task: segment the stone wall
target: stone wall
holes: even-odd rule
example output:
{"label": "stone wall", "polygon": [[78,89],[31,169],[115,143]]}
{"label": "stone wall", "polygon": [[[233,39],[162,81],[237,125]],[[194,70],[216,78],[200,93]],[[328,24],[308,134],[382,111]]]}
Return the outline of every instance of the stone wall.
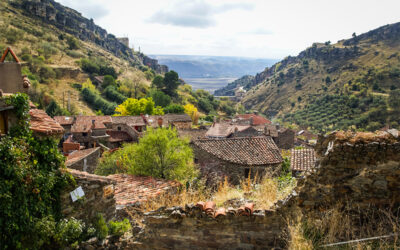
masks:
{"label": "stone wall", "polygon": [[284,131],[278,131],[278,137],[276,138],[274,138],[275,143],[277,144],[278,148],[283,149],[290,149],[294,147],[295,133],[294,131],[289,129],[285,129]]}
{"label": "stone wall", "polygon": [[146,249],[273,249],[287,248],[286,238],[287,234],[286,220],[282,217],[284,211],[259,210],[253,211],[246,206],[239,209],[215,209],[215,204],[210,206],[205,205],[205,207],[188,205],[184,208],[178,207],[167,209],[162,209],[146,214],[143,221],[144,227],[138,235],[137,241],[141,243],[138,247]]}
{"label": "stone wall", "polygon": [[381,132],[377,134],[367,133],[359,133],[357,134],[338,132],[325,137],[320,137],[316,148],[316,152],[320,159],[318,168],[303,181],[299,183],[297,189],[299,193],[298,202],[299,206],[307,210],[329,207],[340,203],[348,207],[379,207],[386,206],[399,207],[400,203],[400,140],[394,136],[387,132]]}
{"label": "stone wall", "polygon": [[67,166],[69,168],[81,171],[86,172],[93,174],[95,171],[97,167],[99,159],[101,156],[101,152],[100,147],[98,147],[92,152],[88,155],[81,159]]}
{"label": "stone wall", "polygon": [[257,173],[257,176],[264,176],[268,171],[273,175],[279,174],[280,170],[281,164],[268,165],[264,166],[259,166],[241,165],[225,161],[218,158],[206,152],[193,144],[192,145],[193,150],[195,157],[195,162],[200,168],[201,173],[207,180],[207,185],[215,186],[219,182],[224,180],[225,176],[228,177],[229,182],[235,185],[240,183],[240,181],[248,176],[247,173],[254,177]]}
{"label": "stone wall", "polygon": [[192,122],[185,122],[179,121],[175,121],[170,123],[174,126],[172,127],[175,127],[177,129],[191,129],[192,125]]}
{"label": "stone wall", "polygon": [[[68,169],[74,178],[76,183],[67,187],[62,191],[61,200],[61,210],[64,217],[72,217],[83,220],[87,222],[93,222],[95,219],[98,213],[102,213],[106,220],[112,219],[115,215],[116,207],[114,196],[114,188],[115,182],[108,178],[87,173],[72,169]],[[70,193],[80,186],[84,192],[84,197],[74,202],[72,200]]]}

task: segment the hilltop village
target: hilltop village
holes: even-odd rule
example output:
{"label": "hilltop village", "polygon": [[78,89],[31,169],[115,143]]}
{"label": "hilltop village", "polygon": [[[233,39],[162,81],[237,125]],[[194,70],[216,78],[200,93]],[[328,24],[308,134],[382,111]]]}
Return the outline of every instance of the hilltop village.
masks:
{"label": "hilltop village", "polygon": [[[31,133],[35,142],[54,145],[54,151],[40,152],[47,154],[64,154],[58,159],[60,171],[71,176],[75,181],[62,189],[59,202],[62,217],[77,219],[90,225],[100,218],[111,223],[125,223],[114,236],[100,235],[87,241],[76,240],[83,249],[102,248],[185,248],[193,244],[197,250],[205,247],[220,248],[224,241],[211,242],[207,243],[208,239],[222,237],[221,232],[233,230],[226,238],[226,244],[233,246],[237,244],[252,248],[277,246],[286,248],[289,240],[285,235],[291,227],[281,218],[292,217],[296,207],[301,208],[304,217],[323,218],[323,214],[313,215],[313,209],[322,206],[333,206],[332,202],[343,194],[352,201],[348,205],[352,208],[373,203],[382,205],[398,203],[399,153],[399,133],[394,129],[372,133],[358,134],[339,132],[317,139],[317,135],[305,130],[297,131],[282,127],[255,113],[237,115],[231,119],[215,118],[209,125],[195,126],[189,114],[139,115],[135,116],[79,115],[50,117],[45,111],[38,109],[23,93],[29,93],[31,82],[21,73],[19,59],[9,47],[0,61],[1,70],[0,111],[0,125],[2,140],[24,138]],[[165,130],[174,132],[177,142],[186,142],[190,149],[193,164],[198,174],[196,178],[203,181],[203,191],[195,191],[196,182],[189,181],[183,182],[161,174],[161,178],[140,174],[136,175],[119,167],[124,160],[136,161],[140,155],[123,154],[111,162],[111,173],[100,169],[105,157],[110,158],[132,145],[140,145],[149,135]],[[268,201],[261,201],[269,195],[268,190],[277,184],[289,189]],[[359,168],[355,177],[346,174],[348,170],[341,170],[337,166],[347,169],[353,164]],[[355,154],[368,155],[359,159],[363,164],[349,161]],[[157,138],[148,150],[158,147],[162,140]],[[15,62],[3,61],[9,53]],[[351,188],[341,191],[341,182]],[[238,196],[227,194],[233,192],[245,192]],[[26,124],[31,132],[21,132]],[[226,197],[221,200],[216,199],[222,192]],[[207,228],[220,228],[215,231],[207,232]],[[151,213],[143,213],[153,208],[159,208]],[[196,228],[197,233],[189,229],[191,224]],[[178,206],[187,201],[196,203]],[[376,188],[376,193],[368,192],[372,188]],[[363,177],[362,170],[369,173]],[[182,240],[183,234],[189,241]],[[163,204],[173,206],[167,209]],[[118,218],[123,221],[112,222]]]}

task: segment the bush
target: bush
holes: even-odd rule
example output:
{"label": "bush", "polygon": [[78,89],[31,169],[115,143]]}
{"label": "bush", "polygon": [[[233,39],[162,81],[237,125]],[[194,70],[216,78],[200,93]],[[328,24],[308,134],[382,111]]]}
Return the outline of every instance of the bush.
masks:
{"label": "bush", "polygon": [[106,115],[110,115],[114,114],[115,109],[117,105],[116,103],[109,102],[93,91],[88,88],[84,88],[81,92],[83,98],[92,108],[96,110],[100,110]]}
{"label": "bush", "polygon": [[67,44],[70,50],[75,50],[79,48],[79,42],[75,37],[69,36],[67,38]]}
{"label": "bush", "polygon": [[167,106],[171,103],[171,97],[167,95],[163,92],[159,90],[150,90],[148,94],[148,97],[151,97],[153,100],[156,106],[166,107]]}
{"label": "bush", "polygon": [[166,113],[183,114],[185,111],[183,106],[178,104],[172,104],[164,108],[164,112]]}
{"label": "bush", "polygon": [[131,229],[131,225],[128,219],[125,218],[123,221],[110,221],[108,225],[109,229],[110,235],[121,237],[123,234]]}
{"label": "bush", "polygon": [[107,99],[118,104],[120,104],[124,102],[127,98],[127,97],[116,90],[114,86],[108,86],[105,90],[105,92],[104,93]]}
{"label": "bush", "polygon": [[109,230],[107,226],[106,222],[102,214],[98,214],[97,217],[97,219],[95,223],[96,235],[99,239],[105,239],[108,235]]}
{"label": "bush", "polygon": [[81,53],[71,50],[67,50],[66,53],[67,55],[73,58],[79,58],[83,56]]}
{"label": "bush", "polygon": [[23,37],[23,32],[19,30],[13,29],[15,28],[11,28],[7,30],[4,35],[6,35],[5,36],[7,43],[12,44],[13,44],[17,41],[21,40]]}

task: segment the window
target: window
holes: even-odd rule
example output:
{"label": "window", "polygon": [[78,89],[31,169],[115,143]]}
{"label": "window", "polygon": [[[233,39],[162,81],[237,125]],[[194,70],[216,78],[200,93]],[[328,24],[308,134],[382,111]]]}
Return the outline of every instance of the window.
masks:
{"label": "window", "polygon": [[117,127],[118,131],[121,131],[121,127],[117,126],[119,127]]}
{"label": "window", "polygon": [[245,168],[245,173],[244,171],[245,175],[245,178],[248,178],[250,174],[250,168]]}
{"label": "window", "polygon": [[83,135],[82,136],[86,137],[86,136],[89,134],[85,132],[81,134]]}
{"label": "window", "polygon": [[194,163],[197,164],[198,164],[199,160],[196,158],[194,158]]}

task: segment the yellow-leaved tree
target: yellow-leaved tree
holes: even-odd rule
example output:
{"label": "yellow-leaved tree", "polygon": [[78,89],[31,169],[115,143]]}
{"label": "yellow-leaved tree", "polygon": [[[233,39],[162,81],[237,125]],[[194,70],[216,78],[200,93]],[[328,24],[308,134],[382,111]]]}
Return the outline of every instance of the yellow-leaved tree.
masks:
{"label": "yellow-leaved tree", "polygon": [[184,106],[185,113],[189,115],[191,117],[193,124],[197,125],[198,123],[199,116],[198,109],[192,104],[189,103]]}
{"label": "yellow-leaved tree", "polygon": [[117,106],[115,110],[117,116],[128,116],[145,114],[152,115],[162,115],[164,114],[163,109],[159,106],[155,106],[154,102],[151,97],[149,98],[143,98],[139,100],[138,99],[130,98],[126,99],[123,103]]}

